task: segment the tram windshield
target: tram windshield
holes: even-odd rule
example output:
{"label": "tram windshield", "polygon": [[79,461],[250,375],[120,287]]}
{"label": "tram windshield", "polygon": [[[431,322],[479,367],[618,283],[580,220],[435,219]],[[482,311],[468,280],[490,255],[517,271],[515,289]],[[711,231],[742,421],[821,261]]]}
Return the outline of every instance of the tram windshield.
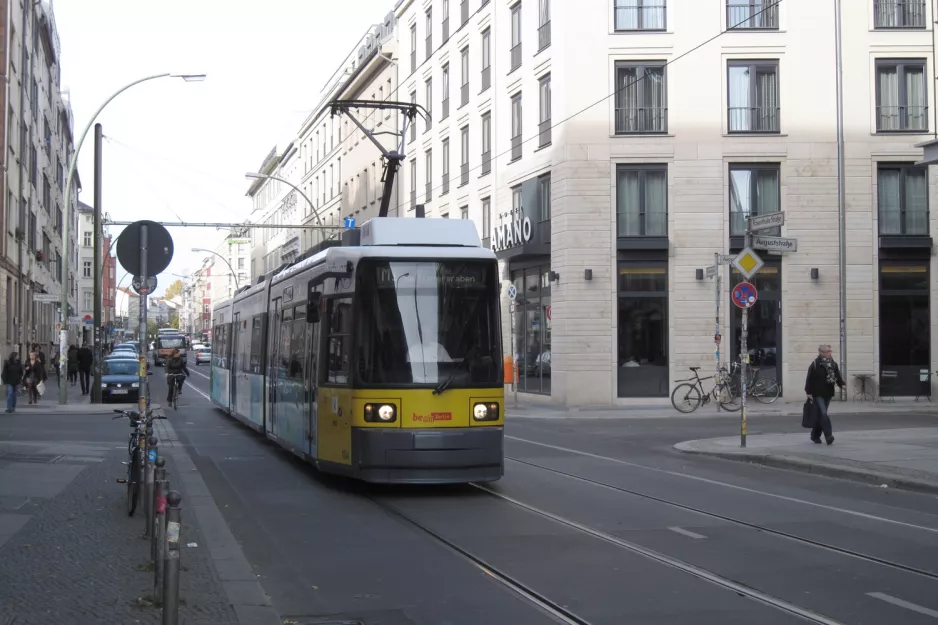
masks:
{"label": "tram windshield", "polygon": [[437,385],[444,388],[501,386],[500,369],[497,276],[496,263],[488,261],[406,261],[364,260],[359,264],[357,292],[360,313],[357,322],[357,379],[362,385]]}

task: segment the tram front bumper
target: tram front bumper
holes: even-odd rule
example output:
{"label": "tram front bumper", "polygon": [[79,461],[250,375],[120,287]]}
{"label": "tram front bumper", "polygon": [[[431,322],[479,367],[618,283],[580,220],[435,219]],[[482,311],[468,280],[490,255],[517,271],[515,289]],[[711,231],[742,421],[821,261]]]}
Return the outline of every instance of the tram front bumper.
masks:
{"label": "tram front bumper", "polygon": [[503,428],[499,426],[488,427],[415,429],[355,428],[352,434],[352,455],[358,476],[365,481],[388,483],[458,483],[495,481],[502,477],[504,471]]}

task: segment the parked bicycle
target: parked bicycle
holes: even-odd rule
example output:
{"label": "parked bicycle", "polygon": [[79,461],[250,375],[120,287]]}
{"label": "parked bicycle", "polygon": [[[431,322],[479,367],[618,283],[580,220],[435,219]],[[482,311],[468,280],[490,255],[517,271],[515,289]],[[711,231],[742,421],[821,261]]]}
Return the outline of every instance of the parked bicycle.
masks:
{"label": "parked bicycle", "polygon": [[[694,373],[694,377],[682,381],[676,386],[671,395],[672,406],[681,413],[691,413],[701,405],[709,403],[711,396],[724,410],[731,411],[740,410],[741,406],[738,393],[736,392],[725,367],[721,367],[717,375],[700,378],[698,371],[701,367],[688,367]],[[716,382],[710,392],[704,391],[702,382],[713,378]]]}
{"label": "parked bicycle", "polygon": [[154,415],[151,410],[147,410],[144,418],[140,418],[140,412],[133,410],[125,410],[115,409],[114,412],[119,414],[111,420],[127,417],[133,430],[129,436],[128,447],[129,461],[124,463],[127,467],[127,479],[118,479],[118,482],[127,484],[127,506],[128,516],[133,516],[139,500],[140,490],[144,477],[144,473],[147,456],[147,442],[152,433],[152,424],[155,419],[163,419],[167,417],[160,415]]}
{"label": "parked bicycle", "polygon": [[[750,365],[749,368],[750,373],[748,377],[747,394],[748,397],[753,397],[761,403],[770,404],[774,402],[779,398],[781,390],[779,385],[775,379],[767,377],[759,376],[760,368]],[[741,365],[740,361],[736,361],[731,364],[730,372],[735,394],[741,395],[742,380]]]}

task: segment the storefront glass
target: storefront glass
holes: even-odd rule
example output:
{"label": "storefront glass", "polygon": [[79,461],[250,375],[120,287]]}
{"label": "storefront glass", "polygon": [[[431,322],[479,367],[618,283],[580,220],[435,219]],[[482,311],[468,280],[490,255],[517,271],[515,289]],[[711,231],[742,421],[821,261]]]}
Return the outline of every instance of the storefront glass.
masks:
{"label": "storefront glass", "polygon": [[881,383],[884,387],[883,394],[916,396],[923,393],[930,382],[930,323],[929,278],[927,262],[897,263],[884,261],[880,269],[880,288],[879,307]]}
{"label": "storefront glass", "polygon": [[512,319],[515,345],[515,354],[518,364],[519,391],[535,393],[550,394],[551,382],[551,336],[549,266],[535,266],[526,269],[511,271],[512,281],[517,290]]}
{"label": "storefront glass", "polygon": [[[756,287],[758,300],[748,313],[748,326],[747,349],[750,359],[750,365],[758,369],[760,376],[774,379],[781,385],[781,279],[781,268],[778,262],[767,261],[761,270],[748,281]],[[730,354],[733,361],[738,361],[740,352],[742,310],[733,304],[730,297],[728,304],[731,310],[731,337]],[[731,288],[744,281],[744,277],[733,268],[731,279]]]}
{"label": "storefront glass", "polygon": [[667,262],[641,263],[619,262],[618,307],[618,352],[617,385],[619,397],[668,397],[668,319]]}

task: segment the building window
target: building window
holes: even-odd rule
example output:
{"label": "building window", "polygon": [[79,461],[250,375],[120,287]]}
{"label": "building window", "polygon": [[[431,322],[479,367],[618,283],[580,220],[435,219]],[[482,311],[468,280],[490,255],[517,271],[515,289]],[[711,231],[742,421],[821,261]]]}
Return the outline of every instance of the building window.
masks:
{"label": "building window", "polygon": [[511,97],[511,160],[513,161],[522,158],[522,115],[521,94],[519,93]]}
{"label": "building window", "polygon": [[510,70],[512,71],[520,67],[522,60],[521,35],[522,30],[521,13],[521,2],[517,2],[511,9],[510,22],[511,29]]}
{"label": "building window", "polygon": [[441,24],[442,28],[442,43],[446,43],[449,38],[449,0],[442,0],[442,20]]}
{"label": "building window", "polygon": [[469,17],[469,4],[468,0],[461,0],[460,7],[460,17],[461,21],[460,22],[461,26],[467,24]]}
{"label": "building window", "polygon": [[614,7],[615,31],[650,30],[666,30],[666,0],[615,0]]}
{"label": "building window", "polygon": [[449,94],[450,90],[449,71],[449,63],[443,65],[442,70],[442,103],[441,120],[446,119],[449,115]]}
{"label": "building window", "polygon": [[929,381],[931,328],[930,315],[930,285],[929,264],[927,260],[918,262],[881,261],[879,272],[879,329],[881,380],[881,395],[906,395],[911,396],[926,395],[932,386]]}
{"label": "building window", "polygon": [[241,257],[240,256],[237,260],[237,268],[242,271],[245,267],[245,258]]}
{"label": "building window", "polygon": [[465,205],[461,207],[460,208],[460,218],[464,220],[468,220],[469,218],[468,207],[469,206]]}
{"label": "building window", "polygon": [[410,57],[411,65],[411,73],[415,73],[417,66],[417,27],[415,23],[410,29],[411,51]]}
{"label": "building window", "polygon": [[487,112],[481,116],[482,151],[481,158],[481,170],[483,176],[491,172],[491,132],[492,128],[491,121],[491,113]]}
{"label": "building window", "polygon": [[549,244],[551,240],[550,236],[551,204],[551,176],[548,174],[539,177],[537,181],[538,205],[538,222],[536,227],[538,232],[538,240],[544,244]]}
{"label": "building window", "polygon": [[460,106],[465,106],[469,100],[469,50],[468,46],[461,50],[461,77],[460,100]]}
{"label": "building window", "polygon": [[[409,142],[416,142],[416,119],[410,121],[410,133]],[[410,99],[412,104],[417,104],[417,96],[416,91],[410,93]]]}
{"label": "building window", "polygon": [[92,236],[93,232],[87,231],[83,233],[83,247],[92,247],[93,243]]}
{"label": "building window", "polygon": [[430,150],[426,150],[425,155],[426,164],[425,201],[429,202],[432,198],[432,149]]}
{"label": "building window", "polygon": [[727,29],[736,29],[777,30],[779,26],[778,0],[727,0],[726,9],[727,13],[726,24]]}
{"label": "building window", "polygon": [[876,65],[876,82],[877,132],[927,132],[928,126],[927,86],[926,81],[925,60],[920,59],[907,61],[885,60],[877,60]]}
{"label": "building window", "polygon": [[426,114],[427,112],[426,123],[426,131],[429,131],[432,127],[432,105],[433,99],[432,78],[425,80]]}
{"label": "building window", "polygon": [[619,237],[667,236],[667,165],[645,166],[636,166],[618,165],[617,170],[616,190],[617,232]]}
{"label": "building window", "polygon": [[93,293],[90,291],[82,291],[83,301],[83,311],[91,311],[93,308]]}
{"label": "building window", "polygon": [[511,271],[511,279],[517,290],[513,323],[518,330],[515,336],[515,350],[518,366],[519,391],[543,394],[549,395],[551,390],[551,321],[550,317],[551,295],[549,278],[550,265],[540,265],[522,270]]}
{"label": "building window", "polygon": [[92,261],[87,261],[83,261],[82,274],[84,278],[92,278]]}
{"label": "building window", "polygon": [[761,61],[728,61],[728,130],[732,133],[780,133],[780,110],[778,61],[759,60]]}
{"label": "building window", "polygon": [[417,160],[415,158],[410,160],[410,196],[411,210],[416,209],[417,199]]}
{"label": "building window", "polygon": [[926,0],[874,0],[874,27],[887,29],[894,28],[919,28],[924,29],[926,25]]}
{"label": "building window", "polygon": [[425,15],[426,17],[425,21],[426,27],[426,37],[425,41],[426,45],[426,58],[429,60],[433,53],[432,36],[432,30],[433,26],[432,19],[432,8],[428,8]]}
{"label": "building window", "polygon": [[461,142],[460,149],[460,186],[468,185],[469,179],[469,130],[468,126],[463,126],[460,131]]}
{"label": "building window", "polygon": [[450,142],[448,138],[442,140],[442,186],[441,195],[446,195],[449,191],[449,168],[450,146]]}
{"label": "building window", "polygon": [[482,210],[482,242],[484,247],[489,248],[491,247],[491,197],[486,197],[481,200]]}
{"label": "building window", "polygon": [[[766,164],[764,165],[731,165],[729,172],[730,220],[730,234],[740,236],[745,234],[750,216],[758,216],[780,211],[780,168],[778,164]],[[775,228],[761,232],[767,235],[778,234],[780,229]]]}
{"label": "building window", "polygon": [[621,62],[616,64],[616,82],[615,133],[620,134],[667,133],[667,100],[665,62]]}
{"label": "building window", "polygon": [[551,41],[550,10],[550,0],[539,0],[539,15],[538,38],[538,51],[542,50],[550,45]]}
{"label": "building window", "polygon": [[548,74],[539,80],[539,147],[545,147],[551,143],[551,110],[552,106],[551,99],[551,75]]}
{"label": "building window", "polygon": [[349,383],[350,358],[351,352],[352,312],[352,303],[350,298],[327,300],[328,344],[329,351],[327,364],[326,379],[326,384],[343,385]]}
{"label": "building window", "polygon": [[617,393],[619,397],[665,397],[669,395],[668,382],[668,281],[666,261],[638,263],[619,261],[618,266]]}
{"label": "building window", "polygon": [[928,236],[929,230],[927,167],[917,167],[912,165],[882,164],[877,171],[879,230],[880,235],[917,235]]}
{"label": "building window", "polygon": [[481,38],[481,93],[491,87],[491,35],[490,28],[486,28],[482,33]]}

